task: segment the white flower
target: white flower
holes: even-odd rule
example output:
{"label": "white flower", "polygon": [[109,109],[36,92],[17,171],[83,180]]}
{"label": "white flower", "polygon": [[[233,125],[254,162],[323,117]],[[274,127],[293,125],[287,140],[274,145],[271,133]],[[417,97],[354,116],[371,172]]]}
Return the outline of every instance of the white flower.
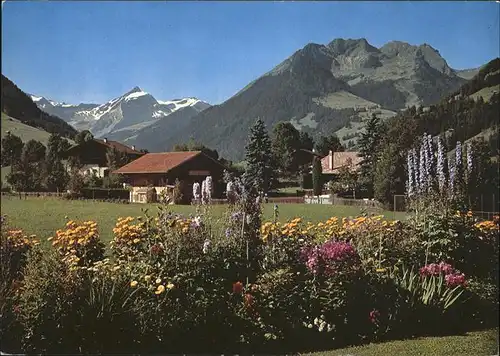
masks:
{"label": "white flower", "polygon": [[205,240],[204,244],[203,245],[203,253],[205,254],[207,253],[210,246],[210,240]]}

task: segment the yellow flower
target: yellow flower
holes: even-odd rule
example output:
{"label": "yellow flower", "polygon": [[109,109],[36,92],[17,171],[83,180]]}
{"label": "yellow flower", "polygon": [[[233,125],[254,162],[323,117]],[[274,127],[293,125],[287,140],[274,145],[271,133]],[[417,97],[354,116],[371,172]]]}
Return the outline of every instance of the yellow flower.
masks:
{"label": "yellow flower", "polygon": [[175,287],[174,284],[170,283],[169,284],[168,283],[166,287],[169,289],[173,289]]}
{"label": "yellow flower", "polygon": [[144,278],[146,282],[149,282],[151,280],[151,276],[150,275],[146,275]]}
{"label": "yellow flower", "polygon": [[134,288],[137,286],[138,282],[136,281],[131,281],[130,284],[131,287]]}
{"label": "yellow flower", "polygon": [[156,289],[155,294],[159,295],[160,294],[164,292],[165,288],[165,286],[161,285],[160,284],[157,288],[157,291]]}
{"label": "yellow flower", "polygon": [[157,278],[156,280],[156,284],[160,284],[162,280],[160,279],[162,278]]}

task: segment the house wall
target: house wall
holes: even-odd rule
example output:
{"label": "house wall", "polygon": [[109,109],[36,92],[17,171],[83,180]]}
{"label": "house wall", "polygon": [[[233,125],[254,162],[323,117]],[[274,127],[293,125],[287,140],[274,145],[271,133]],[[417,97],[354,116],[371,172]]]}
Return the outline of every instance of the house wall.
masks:
{"label": "house wall", "polygon": [[139,189],[151,185],[155,187],[165,187],[165,185],[174,185],[177,178],[182,183],[183,202],[189,202],[193,199],[192,191],[192,187],[195,181],[200,183],[208,176],[212,176],[214,189],[213,197],[216,198],[221,196],[225,186],[222,181],[224,167],[217,162],[202,154],[173,169],[167,173],[159,173],[149,174],[145,173],[129,174],[126,175],[126,180],[128,184]]}
{"label": "house wall", "polygon": [[[132,203],[146,203],[146,192],[148,188],[147,186],[134,186],[131,191],[130,194],[129,201]],[[164,191],[166,190],[173,189],[170,187],[160,186],[156,186],[154,187],[158,196]]]}

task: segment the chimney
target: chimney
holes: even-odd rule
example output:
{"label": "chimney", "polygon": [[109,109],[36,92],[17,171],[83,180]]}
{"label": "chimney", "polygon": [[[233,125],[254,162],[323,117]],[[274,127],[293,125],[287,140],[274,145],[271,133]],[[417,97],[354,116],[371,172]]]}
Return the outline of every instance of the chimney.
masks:
{"label": "chimney", "polygon": [[107,143],[108,139],[107,141],[107,138],[103,138],[103,142],[106,143]]}
{"label": "chimney", "polygon": [[329,159],[328,158],[329,165],[329,169],[332,170],[333,170],[333,152],[330,150],[328,155]]}
{"label": "chimney", "polygon": [[135,150],[135,145],[132,145],[132,150],[134,150],[135,152],[136,148]]}

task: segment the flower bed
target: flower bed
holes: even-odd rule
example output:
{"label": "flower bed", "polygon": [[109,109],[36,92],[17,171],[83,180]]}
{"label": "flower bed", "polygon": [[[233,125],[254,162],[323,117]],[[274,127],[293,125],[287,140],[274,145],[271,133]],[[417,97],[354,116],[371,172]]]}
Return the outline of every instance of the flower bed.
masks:
{"label": "flower bed", "polygon": [[96,223],[91,221],[70,221],[49,239],[48,247],[39,246],[34,238],[7,227],[2,218],[2,294],[2,322],[1,332],[3,351],[47,353],[131,353],[244,352],[281,353],[332,347],[427,334],[451,333],[488,323],[495,310],[496,275],[484,266],[497,265],[499,220],[479,221],[465,212],[456,214],[428,215],[423,226],[418,220],[385,221],[379,216],[362,216],[351,219],[332,219],[314,225],[297,218],[283,224],[271,221],[260,223],[256,214],[259,206],[236,206],[227,211],[224,227],[209,221],[210,214],[180,216],[162,208],[155,217],[149,216],[120,218],[113,230],[114,235],[107,257]]}

